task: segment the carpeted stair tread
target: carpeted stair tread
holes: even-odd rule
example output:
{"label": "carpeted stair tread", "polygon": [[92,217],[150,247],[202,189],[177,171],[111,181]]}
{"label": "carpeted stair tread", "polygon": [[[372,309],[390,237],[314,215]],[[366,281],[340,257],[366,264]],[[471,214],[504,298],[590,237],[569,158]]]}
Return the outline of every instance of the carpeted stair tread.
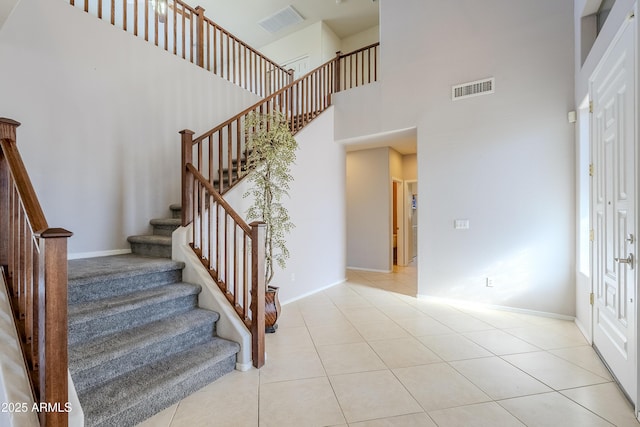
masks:
{"label": "carpeted stair tread", "polygon": [[181,226],[181,219],[179,218],[157,218],[152,220],[151,219],[150,224],[154,226],[173,226],[177,227]]}
{"label": "carpeted stair tread", "polygon": [[202,290],[199,285],[187,283],[177,283],[128,294],[118,297],[84,303],[82,305],[70,306],[68,310],[69,321],[69,325],[80,323],[86,320],[95,318],[99,312],[104,317],[119,314],[125,311],[131,311],[144,306],[151,305],[189,295],[196,295]]}
{"label": "carpeted stair tread", "polygon": [[81,285],[92,282],[98,281],[116,280],[125,277],[142,275],[153,273],[175,270],[180,270],[184,267],[184,263],[163,258],[153,258],[134,254],[120,255],[71,260],[68,263],[68,280],[69,286]]}
{"label": "carpeted stair tread", "polygon": [[90,422],[86,426],[133,426],[234,369],[235,363],[235,355],[239,350],[238,344],[214,336],[211,341],[161,360],[116,378],[104,384],[88,390],[80,396],[82,408]]}
{"label": "carpeted stair tread", "polygon": [[219,314],[210,310],[194,309],[168,319],[164,319],[121,332],[71,346],[69,350],[69,364],[73,365],[74,371],[81,371],[108,361],[111,358],[118,357],[126,353],[131,346],[144,346],[159,340],[176,336],[191,328],[196,328],[199,324],[216,322],[219,318]]}
{"label": "carpeted stair tread", "polygon": [[172,246],[172,241],[171,236],[155,235],[135,235],[133,236],[129,236],[127,239],[129,243],[138,244],[146,244],[166,246]]}
{"label": "carpeted stair tread", "polygon": [[69,367],[77,391],[81,392],[100,383],[171,355],[185,350],[193,346],[202,344],[212,339],[215,335],[215,323],[219,318],[219,314],[210,310],[196,309],[181,314],[86,342],[70,346],[69,351]]}

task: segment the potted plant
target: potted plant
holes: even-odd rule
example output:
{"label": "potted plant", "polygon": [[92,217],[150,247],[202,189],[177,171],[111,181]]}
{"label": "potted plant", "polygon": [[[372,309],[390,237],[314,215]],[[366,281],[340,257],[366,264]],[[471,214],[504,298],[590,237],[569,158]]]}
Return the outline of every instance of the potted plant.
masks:
{"label": "potted plant", "polygon": [[293,178],[290,172],[290,166],[295,161],[298,145],[290,130],[286,116],[279,112],[264,113],[254,112],[248,115],[245,121],[247,160],[246,170],[252,186],[243,196],[252,198],[252,203],[246,212],[249,221],[257,220],[266,223],[265,252],[265,267],[266,301],[265,314],[266,332],[273,333],[277,327],[276,322],[280,312],[280,305],[278,299],[278,288],[269,284],[273,281],[275,263],[283,270],[290,255],[286,245],[286,236],[294,227],[288,212],[282,202],[284,196],[289,196],[288,191]]}

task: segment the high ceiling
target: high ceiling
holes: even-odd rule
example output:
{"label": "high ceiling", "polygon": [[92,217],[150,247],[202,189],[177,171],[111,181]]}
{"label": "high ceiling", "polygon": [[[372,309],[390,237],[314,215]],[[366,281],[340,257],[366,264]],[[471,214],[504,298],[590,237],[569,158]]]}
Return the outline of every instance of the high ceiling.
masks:
{"label": "high ceiling", "polygon": [[[274,41],[319,21],[324,21],[341,39],[378,25],[379,21],[378,2],[373,0],[306,0],[200,0],[196,3],[205,9],[206,16],[250,45],[259,48]],[[291,4],[305,19],[303,22],[284,29],[274,34],[270,34],[260,26],[258,22],[278,12]]]}

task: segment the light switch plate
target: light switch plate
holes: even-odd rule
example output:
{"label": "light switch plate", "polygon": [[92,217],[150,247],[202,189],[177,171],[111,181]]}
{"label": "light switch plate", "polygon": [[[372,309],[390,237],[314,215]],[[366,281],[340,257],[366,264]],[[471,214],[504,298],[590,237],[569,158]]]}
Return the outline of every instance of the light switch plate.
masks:
{"label": "light switch plate", "polygon": [[458,219],[454,220],[454,228],[457,229],[469,229],[470,226],[469,221],[468,219]]}

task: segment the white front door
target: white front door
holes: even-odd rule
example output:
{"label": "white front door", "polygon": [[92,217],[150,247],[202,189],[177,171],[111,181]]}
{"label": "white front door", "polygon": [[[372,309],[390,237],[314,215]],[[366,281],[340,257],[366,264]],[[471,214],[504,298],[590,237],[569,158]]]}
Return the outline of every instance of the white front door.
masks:
{"label": "white front door", "polygon": [[593,269],[594,315],[593,342],[596,347],[629,397],[635,402],[637,397],[636,326],[636,257],[637,240],[635,214],[635,83],[635,23],[628,22],[593,75],[590,88],[592,103],[592,160],[593,168],[592,199],[594,236]]}

